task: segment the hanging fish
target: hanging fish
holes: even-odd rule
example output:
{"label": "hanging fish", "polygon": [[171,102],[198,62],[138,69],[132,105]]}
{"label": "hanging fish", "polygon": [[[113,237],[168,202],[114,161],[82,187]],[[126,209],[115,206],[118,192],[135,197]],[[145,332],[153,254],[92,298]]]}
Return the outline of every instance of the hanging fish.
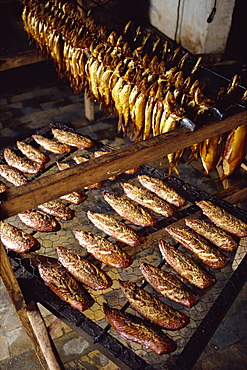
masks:
{"label": "hanging fish", "polygon": [[245,157],[247,149],[247,125],[245,124],[234,129],[228,132],[222,156],[222,164],[223,174],[220,180],[222,181],[230,176],[239,166],[242,162]]}
{"label": "hanging fish", "polygon": [[219,161],[223,145],[223,137],[222,135],[218,135],[206,140],[205,140],[201,143],[199,152],[204,171],[203,175],[206,175],[210,173],[216,166]]}
{"label": "hanging fish", "polygon": [[152,129],[152,118],[153,110],[155,103],[155,99],[151,96],[149,96],[146,102],[145,111],[145,120],[142,139],[144,140],[148,139],[151,135]]}

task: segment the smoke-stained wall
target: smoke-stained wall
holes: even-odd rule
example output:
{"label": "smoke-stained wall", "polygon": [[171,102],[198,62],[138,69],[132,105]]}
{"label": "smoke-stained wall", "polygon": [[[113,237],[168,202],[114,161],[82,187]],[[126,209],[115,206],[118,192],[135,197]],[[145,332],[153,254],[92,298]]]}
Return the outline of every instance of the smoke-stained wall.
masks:
{"label": "smoke-stained wall", "polygon": [[[210,54],[208,53],[219,54],[224,53],[229,33],[231,26],[233,10],[234,10],[235,0],[203,0],[150,0],[149,16],[151,24],[171,39],[176,41],[193,54]],[[215,7],[216,10],[210,23],[208,18]]]}

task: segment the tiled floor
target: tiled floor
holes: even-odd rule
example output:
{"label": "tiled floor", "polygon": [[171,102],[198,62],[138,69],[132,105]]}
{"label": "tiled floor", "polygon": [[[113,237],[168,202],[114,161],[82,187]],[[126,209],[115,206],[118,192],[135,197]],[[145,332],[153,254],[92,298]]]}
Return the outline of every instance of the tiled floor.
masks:
{"label": "tiled floor", "polygon": [[[125,144],[126,140],[118,134],[112,118],[105,118],[95,105],[96,118],[93,124],[89,125],[84,114],[83,96],[73,94],[72,90],[66,83],[56,80],[56,75],[51,65],[46,63],[41,63],[36,65],[5,73],[1,76],[2,80],[0,100],[1,106],[1,118],[0,122],[1,134],[1,149],[14,144],[16,140],[29,136],[35,129],[46,125],[52,121],[58,121],[64,123],[70,122],[72,126],[78,129],[83,128],[84,133],[117,147]],[[246,283],[240,293],[204,351],[194,368],[196,370],[209,370],[213,369],[224,370],[241,370],[247,367],[247,339],[246,330],[247,312],[246,298],[247,286]],[[0,368],[4,370],[17,370],[24,368],[28,370],[41,369],[38,360],[14,310],[4,286],[1,281],[0,292],[1,297],[0,308]],[[116,365],[64,324],[56,319],[52,314],[43,307],[39,306],[43,316],[50,329],[51,334],[66,369],[81,369],[94,370],[99,369],[110,370],[119,369]],[[190,178],[199,185],[210,190],[214,183],[210,178],[197,179],[196,173]]]}

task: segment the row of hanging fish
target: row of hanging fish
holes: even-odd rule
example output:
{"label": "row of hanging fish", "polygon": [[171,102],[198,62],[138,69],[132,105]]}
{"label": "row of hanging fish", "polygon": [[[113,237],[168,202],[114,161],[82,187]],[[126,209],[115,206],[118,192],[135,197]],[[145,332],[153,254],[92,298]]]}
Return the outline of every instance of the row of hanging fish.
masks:
{"label": "row of hanging fish", "polygon": [[[64,1],[48,1],[44,3],[40,3],[36,0],[25,1],[22,17],[25,29],[30,39],[34,41],[44,57],[52,58],[60,77],[68,78],[75,93],[86,91],[92,100],[97,100],[106,114],[115,114],[118,118],[118,129],[134,141],[143,140],[172,130],[181,124],[181,119],[196,123],[200,117],[214,107],[214,102],[204,94],[204,87],[196,77],[197,71],[201,64],[202,58],[198,58],[197,62],[191,67],[189,54],[184,52],[180,46],[173,50],[167,41],[163,42],[159,37],[154,42],[150,33],[144,34],[139,26],[134,31],[130,21],[124,28],[120,37],[113,31],[109,31],[103,26],[97,24],[91,15],[79,10],[75,4]],[[184,150],[167,155],[168,165],[168,173],[176,172],[177,165],[184,152]],[[239,82],[236,76],[227,89],[222,89],[218,95],[218,100],[224,100],[228,96],[233,96]],[[202,144],[191,147],[191,161],[199,155],[206,164],[203,155]],[[247,100],[247,94],[243,94],[242,103]],[[210,148],[210,154],[213,150],[213,144]],[[205,173],[209,173],[205,168]]]}

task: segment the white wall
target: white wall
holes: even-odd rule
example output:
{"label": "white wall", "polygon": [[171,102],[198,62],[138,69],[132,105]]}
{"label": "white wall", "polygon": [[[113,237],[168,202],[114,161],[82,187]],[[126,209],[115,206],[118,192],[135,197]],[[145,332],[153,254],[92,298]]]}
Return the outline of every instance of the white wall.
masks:
{"label": "white wall", "polygon": [[211,23],[207,23],[207,19],[214,5],[214,0],[150,0],[150,23],[170,38],[176,41],[193,54],[203,54],[205,53],[220,54],[224,52],[231,25],[233,9],[234,11],[235,0],[217,0],[216,9],[216,13]]}

